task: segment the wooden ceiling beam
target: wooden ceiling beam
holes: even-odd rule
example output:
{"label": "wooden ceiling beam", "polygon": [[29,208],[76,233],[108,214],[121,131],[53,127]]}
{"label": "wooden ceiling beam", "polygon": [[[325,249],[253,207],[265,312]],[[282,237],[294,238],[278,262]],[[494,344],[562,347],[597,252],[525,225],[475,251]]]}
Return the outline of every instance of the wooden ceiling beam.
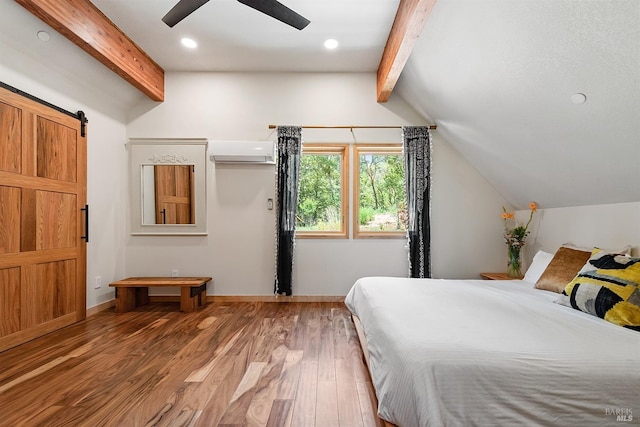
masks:
{"label": "wooden ceiling beam", "polygon": [[89,0],[14,0],[30,12],[80,47],[104,65],[123,78],[154,101],[164,101],[164,70],[125,34]]}
{"label": "wooden ceiling beam", "polygon": [[389,98],[410,55],[437,0],[401,0],[377,72],[377,102],[386,102]]}

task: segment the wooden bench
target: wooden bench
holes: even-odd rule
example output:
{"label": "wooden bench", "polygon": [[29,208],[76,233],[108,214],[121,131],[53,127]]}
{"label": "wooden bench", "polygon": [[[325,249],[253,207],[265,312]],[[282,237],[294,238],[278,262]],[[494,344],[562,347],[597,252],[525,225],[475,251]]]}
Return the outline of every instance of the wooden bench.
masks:
{"label": "wooden bench", "polygon": [[132,277],[111,283],[108,286],[116,288],[116,300],[115,311],[121,313],[133,310],[138,306],[144,305],[149,302],[148,287],[155,287],[159,286],[168,287],[181,287],[180,304],[180,310],[184,312],[192,312],[203,305],[206,299],[206,286],[207,282],[212,281],[212,277]]}

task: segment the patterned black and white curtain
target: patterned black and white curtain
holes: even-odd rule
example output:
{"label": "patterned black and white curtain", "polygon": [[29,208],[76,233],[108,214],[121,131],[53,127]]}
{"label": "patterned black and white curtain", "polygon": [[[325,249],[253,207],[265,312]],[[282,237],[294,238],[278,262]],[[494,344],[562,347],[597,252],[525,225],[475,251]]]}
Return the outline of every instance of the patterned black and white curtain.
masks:
{"label": "patterned black and white curtain", "polygon": [[276,197],[277,208],[276,229],[276,255],[275,294],[292,295],[292,280],[296,217],[297,210],[302,133],[301,127],[291,126],[277,126],[278,137],[277,148],[277,174]]}
{"label": "patterned black and white curtain", "polygon": [[407,201],[408,217],[407,231],[409,250],[409,277],[416,278],[431,278],[430,235],[431,159],[431,135],[428,127],[418,127],[408,126],[403,128],[403,142],[405,166],[405,184]]}

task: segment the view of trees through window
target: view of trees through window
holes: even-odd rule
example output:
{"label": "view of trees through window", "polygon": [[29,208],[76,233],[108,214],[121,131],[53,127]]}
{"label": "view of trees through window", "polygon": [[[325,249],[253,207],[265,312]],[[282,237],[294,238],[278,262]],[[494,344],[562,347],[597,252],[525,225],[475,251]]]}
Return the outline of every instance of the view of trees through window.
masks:
{"label": "view of trees through window", "polygon": [[404,180],[404,166],[402,157],[399,152],[392,153],[376,152],[360,152],[358,156],[359,170],[359,199],[358,208],[359,232],[402,232],[406,230],[406,208]]}
{"label": "view of trees through window", "polygon": [[341,197],[342,193],[341,154],[316,153],[306,154],[301,155],[299,196],[297,220],[297,230],[302,231],[341,231],[342,205]]}
{"label": "view of trees through window", "polygon": [[[349,238],[347,218],[353,217],[353,237],[392,237],[405,234],[407,214],[405,196],[404,165],[401,144],[355,144],[338,143],[334,144],[308,144],[304,146],[301,158],[298,209],[296,225],[299,237],[320,237]],[[354,173],[353,186],[352,215],[349,211],[349,179],[350,171]],[[351,171],[349,157],[353,149],[354,160]]]}

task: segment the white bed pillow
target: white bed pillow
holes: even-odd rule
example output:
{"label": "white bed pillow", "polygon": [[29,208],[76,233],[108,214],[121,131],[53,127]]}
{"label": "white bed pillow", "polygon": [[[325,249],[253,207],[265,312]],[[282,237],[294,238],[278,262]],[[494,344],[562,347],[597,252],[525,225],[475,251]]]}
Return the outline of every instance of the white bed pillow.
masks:
{"label": "white bed pillow", "polygon": [[530,283],[535,284],[538,280],[547,267],[551,261],[554,255],[543,251],[539,250],[534,257],[530,266],[527,270],[522,280]]}

